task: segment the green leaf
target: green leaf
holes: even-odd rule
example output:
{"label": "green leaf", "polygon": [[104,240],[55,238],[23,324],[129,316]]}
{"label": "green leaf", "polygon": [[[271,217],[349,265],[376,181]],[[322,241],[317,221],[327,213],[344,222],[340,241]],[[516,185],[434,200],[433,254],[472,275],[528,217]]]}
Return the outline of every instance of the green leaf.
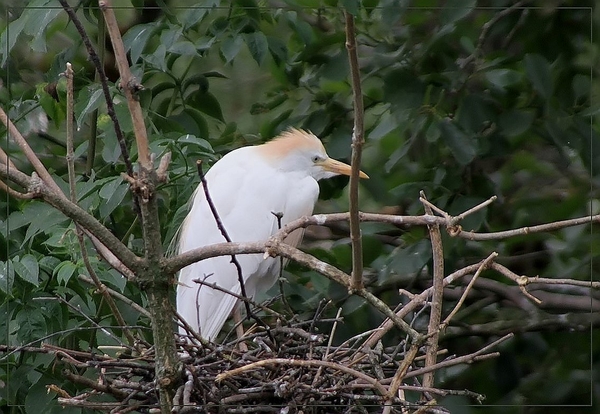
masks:
{"label": "green leaf", "polygon": [[213,148],[207,140],[189,134],[185,134],[180,137],[177,142],[183,145],[195,145],[201,147],[201,148],[210,152],[214,152]]}
{"label": "green leaf", "polygon": [[535,118],[535,114],[533,111],[519,110],[515,109],[509,112],[499,115],[498,124],[504,134],[509,137],[514,137],[520,135],[528,130],[531,126]]}
{"label": "green leaf", "polygon": [[83,89],[78,95],[78,102],[75,106],[76,119],[76,123],[78,130],[82,125],[85,117],[96,109],[104,102],[103,97],[104,97],[102,88],[98,85],[93,85]]}
{"label": "green leaf", "polygon": [[36,286],[40,285],[39,284],[39,265],[37,260],[34,255],[29,254],[25,254],[19,261],[13,261],[13,265],[17,274],[24,280]]}
{"label": "green leaf", "polygon": [[204,0],[201,5],[196,6],[192,8],[185,8],[183,12],[179,13],[178,19],[182,24],[185,31],[202,20],[206,14],[212,10],[220,4],[220,0]]}
{"label": "green leaf", "polygon": [[469,164],[474,159],[477,152],[476,150],[475,141],[461,130],[452,122],[448,119],[444,119],[439,124],[439,126],[443,139],[450,149],[454,157],[460,164],[465,165]]}
{"label": "green leaf", "polygon": [[160,44],[152,54],[144,55],[144,60],[148,63],[154,68],[159,70],[163,72],[167,72],[166,57],[166,52],[167,50],[165,44]]}
{"label": "green leaf", "polygon": [[243,43],[243,39],[239,36],[234,36],[226,39],[222,42],[220,50],[222,55],[225,60],[225,64],[231,62],[237,55],[241,49]]}
{"label": "green leaf", "polygon": [[31,7],[28,12],[27,23],[24,29],[24,32],[32,36],[33,40],[30,42],[30,46],[33,51],[41,53],[46,53],[47,49],[47,44],[45,34],[50,25],[50,22],[56,18],[63,11],[58,1],[54,0],[46,0],[41,2],[41,6]]}
{"label": "green leaf", "polygon": [[547,99],[553,94],[553,86],[549,62],[542,56],[538,54],[527,54],[524,59],[526,75],[532,83],[535,90],[543,97]]}
{"label": "green leaf", "polygon": [[268,42],[265,35],[261,32],[255,32],[253,33],[249,33],[244,35],[244,39],[252,56],[260,67],[263,63],[268,51]]}
{"label": "green leaf", "polygon": [[182,40],[184,41],[179,41],[175,43],[170,47],[169,47],[168,51],[172,53],[184,56],[194,56],[198,54],[196,47],[193,43],[187,40]]}
{"label": "green leaf", "polygon": [[208,92],[204,93],[200,91],[194,94],[192,100],[194,108],[195,108],[208,115],[223,122],[225,122],[219,101],[214,95]]}
{"label": "green leaf", "polygon": [[58,265],[54,272],[54,276],[56,277],[58,283],[60,284],[64,283],[66,285],[75,272],[77,268],[75,264],[69,261],[64,261]]}
{"label": "green leaf", "polygon": [[0,66],[3,67],[6,63],[7,59],[10,52],[14,46],[18,37],[23,30],[26,22],[26,20],[21,18],[14,21],[10,23],[0,37],[0,57],[1,55]]}
{"label": "green leaf", "polygon": [[4,261],[0,261],[0,290],[6,294],[10,294],[14,281],[14,268],[10,260],[6,262]]}
{"label": "green leaf", "polygon": [[208,137],[209,133],[208,124],[202,115],[201,112],[191,107],[189,107],[180,113],[166,118],[169,124],[173,130],[183,133],[187,132],[194,135],[202,137]]}
{"label": "green leaf", "polygon": [[143,52],[148,41],[153,34],[160,26],[156,23],[149,23],[147,24],[141,24],[132,26],[123,37],[123,41],[126,52],[130,50],[130,55],[132,63],[136,63]]}
{"label": "green leaf", "polygon": [[506,87],[514,85],[520,82],[523,76],[518,72],[510,69],[493,69],[485,72],[485,77],[491,84],[500,89],[505,89]]}
{"label": "green leaf", "polygon": [[32,238],[41,233],[50,232],[55,226],[68,220],[65,216],[50,206],[43,203],[30,203],[24,208],[23,213],[24,217],[30,223],[23,241],[23,245]]}
{"label": "green leaf", "polygon": [[128,191],[128,186],[124,184],[121,177],[116,177],[100,188],[99,195],[102,198],[106,200],[106,202],[100,204],[99,210],[100,214],[103,219],[113,212],[122,202]]}

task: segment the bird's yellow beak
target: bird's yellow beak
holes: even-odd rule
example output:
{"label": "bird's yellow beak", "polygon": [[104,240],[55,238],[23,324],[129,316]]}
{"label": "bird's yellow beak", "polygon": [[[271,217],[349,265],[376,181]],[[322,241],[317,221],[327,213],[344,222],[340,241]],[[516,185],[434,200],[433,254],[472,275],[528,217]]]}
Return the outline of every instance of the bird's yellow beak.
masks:
{"label": "bird's yellow beak", "polygon": [[[337,174],[351,176],[351,166],[339,161],[335,160],[331,158],[327,158],[326,160],[320,162],[319,164],[326,170]],[[369,179],[368,175],[361,171],[359,171],[359,177],[365,179]]]}

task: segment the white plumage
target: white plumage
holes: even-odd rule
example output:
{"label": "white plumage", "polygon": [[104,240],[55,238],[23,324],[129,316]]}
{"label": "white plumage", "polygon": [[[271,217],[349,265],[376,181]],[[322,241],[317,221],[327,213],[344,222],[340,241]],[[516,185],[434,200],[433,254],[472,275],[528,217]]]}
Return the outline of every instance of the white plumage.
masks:
{"label": "white plumage", "polygon": [[[273,212],[282,212],[282,225],[306,215],[311,215],[319,193],[318,180],[340,174],[349,175],[351,167],[328,157],[320,140],[311,133],[294,129],[290,129],[266,144],[234,150],[215,163],[205,176],[210,196],[229,236],[233,242],[265,241],[278,230],[278,222]],[[236,298],[224,292],[193,282],[194,279],[203,279],[234,293],[241,294],[237,271],[229,255],[207,259],[190,265],[180,271],[177,293],[177,310],[190,326],[208,340],[214,340],[237,302]],[[194,193],[192,206],[182,225],[178,247],[179,253],[225,241],[210,210],[201,183]],[[264,258],[262,254],[235,255],[241,266],[247,296],[254,297],[256,293],[268,290],[278,278],[280,262],[279,258]],[[298,229],[287,237],[285,241],[294,246],[300,242],[304,230]],[[367,176],[361,172],[361,177]]]}

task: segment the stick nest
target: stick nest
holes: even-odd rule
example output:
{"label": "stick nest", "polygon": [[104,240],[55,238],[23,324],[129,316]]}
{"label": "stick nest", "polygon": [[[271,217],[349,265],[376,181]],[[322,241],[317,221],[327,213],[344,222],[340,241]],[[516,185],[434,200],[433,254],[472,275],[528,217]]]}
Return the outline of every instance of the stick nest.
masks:
{"label": "stick nest", "polygon": [[[262,412],[345,413],[380,412],[384,404],[392,405],[389,412],[399,412],[409,404],[398,397],[398,391],[392,397],[388,393],[390,385],[401,368],[406,350],[403,344],[390,348],[363,349],[363,341],[368,335],[359,335],[338,346],[331,346],[328,335],[310,332],[314,320],[285,326],[250,331],[241,339],[222,345],[191,343],[182,339],[179,343],[180,358],[183,365],[173,401],[173,413],[200,412],[239,413]],[[113,413],[140,412],[160,412],[157,386],[155,381],[153,352],[151,347],[143,357],[115,357],[87,355],[81,352],[73,353],[63,350],[59,354],[66,361],[80,369],[78,374],[68,371],[63,372],[67,379],[90,390],[73,397],[55,386],[48,387],[58,393],[61,405],[82,407]],[[418,368],[420,357],[413,358],[413,366]],[[477,399],[482,396],[462,391]],[[330,326],[335,324],[336,319],[329,319]],[[94,375],[90,374],[89,368],[95,369]]]}

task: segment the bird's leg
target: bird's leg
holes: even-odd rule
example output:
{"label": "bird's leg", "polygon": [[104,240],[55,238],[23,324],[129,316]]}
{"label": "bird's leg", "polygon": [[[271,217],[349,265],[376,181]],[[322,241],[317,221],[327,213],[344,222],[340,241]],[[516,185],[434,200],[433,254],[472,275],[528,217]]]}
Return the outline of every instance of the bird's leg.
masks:
{"label": "bird's leg", "polygon": [[[244,335],[244,330],[242,322],[243,320],[239,304],[236,304],[233,314],[233,318],[236,328],[236,332],[237,338],[241,340]],[[248,347],[244,342],[240,341],[238,345],[241,352],[248,352]]]}

